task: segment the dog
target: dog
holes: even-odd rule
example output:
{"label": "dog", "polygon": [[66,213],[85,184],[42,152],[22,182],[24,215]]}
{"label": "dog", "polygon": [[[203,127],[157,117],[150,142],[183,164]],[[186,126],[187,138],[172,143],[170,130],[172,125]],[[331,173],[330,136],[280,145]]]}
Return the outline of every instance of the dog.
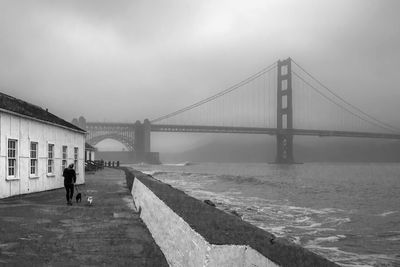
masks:
{"label": "dog", "polygon": [[75,184],[75,188],[77,192],[77,194],[75,198],[76,198],[76,202],[79,203],[77,202],[81,202],[82,196],[82,195],[79,191],[77,186]]}
{"label": "dog", "polygon": [[93,199],[93,197],[92,196],[88,196],[87,199],[87,203],[88,205],[92,205]]}
{"label": "dog", "polygon": [[76,203],[81,202],[82,198],[82,197],[81,193],[77,193],[76,198],[76,202],[78,202]]}

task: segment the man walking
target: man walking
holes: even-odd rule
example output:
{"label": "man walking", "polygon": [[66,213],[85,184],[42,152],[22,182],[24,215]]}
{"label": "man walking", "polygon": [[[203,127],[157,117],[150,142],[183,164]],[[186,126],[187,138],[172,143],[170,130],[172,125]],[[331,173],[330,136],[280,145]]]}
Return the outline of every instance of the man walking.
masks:
{"label": "man walking", "polygon": [[74,169],[74,164],[70,164],[67,169],[66,167],[63,172],[64,180],[64,186],[66,190],[66,193],[67,205],[72,205],[72,200],[74,192],[74,185],[76,182],[76,173]]}

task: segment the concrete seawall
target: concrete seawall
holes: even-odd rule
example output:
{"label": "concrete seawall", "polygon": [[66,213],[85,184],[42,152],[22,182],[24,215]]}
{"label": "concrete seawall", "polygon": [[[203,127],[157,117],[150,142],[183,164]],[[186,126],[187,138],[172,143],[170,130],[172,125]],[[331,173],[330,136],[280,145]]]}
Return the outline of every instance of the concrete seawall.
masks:
{"label": "concrete seawall", "polygon": [[187,195],[181,191],[157,180],[152,177],[137,171],[125,168],[127,183],[132,194],[136,206],[140,211],[140,217],[144,221],[156,242],[163,252],[170,266],[306,266],[338,266],[330,261],[284,239],[279,238],[248,223],[233,215],[228,214]]}

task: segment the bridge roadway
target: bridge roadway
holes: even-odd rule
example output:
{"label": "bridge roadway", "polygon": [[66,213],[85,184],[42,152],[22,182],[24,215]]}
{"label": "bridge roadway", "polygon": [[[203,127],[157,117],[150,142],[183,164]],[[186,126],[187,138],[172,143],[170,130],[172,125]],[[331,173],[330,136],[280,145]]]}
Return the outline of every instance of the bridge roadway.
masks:
{"label": "bridge roadway", "polygon": [[336,131],[326,130],[291,129],[266,128],[254,127],[237,127],[215,126],[184,125],[158,124],[151,124],[151,132],[182,132],[205,133],[221,133],[262,134],[275,135],[282,134],[286,134],[308,136],[331,137],[347,137],[370,138],[395,139],[400,140],[400,134],[379,133],[367,132]]}

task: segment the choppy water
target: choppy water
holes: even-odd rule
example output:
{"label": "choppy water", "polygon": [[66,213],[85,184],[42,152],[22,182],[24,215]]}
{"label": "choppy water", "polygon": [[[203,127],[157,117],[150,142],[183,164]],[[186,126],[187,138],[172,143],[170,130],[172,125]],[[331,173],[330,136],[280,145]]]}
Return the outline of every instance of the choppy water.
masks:
{"label": "choppy water", "polygon": [[232,164],[220,163],[197,163],[195,164],[148,165],[131,165],[136,169],[152,174],[156,178],[174,186],[201,200],[209,199],[216,203],[218,208],[225,210],[235,210],[247,221],[278,236],[283,236],[343,266],[400,266],[400,163],[311,163],[283,166],[258,163],[254,164],[236,163]]}

